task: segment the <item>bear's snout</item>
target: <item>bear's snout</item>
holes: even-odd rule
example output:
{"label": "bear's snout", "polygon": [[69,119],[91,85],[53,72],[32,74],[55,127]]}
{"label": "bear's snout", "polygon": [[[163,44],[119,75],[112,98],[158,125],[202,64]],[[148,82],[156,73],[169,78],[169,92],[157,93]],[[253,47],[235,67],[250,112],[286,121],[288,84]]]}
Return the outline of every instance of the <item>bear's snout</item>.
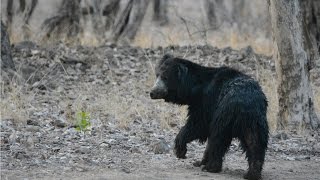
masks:
{"label": "bear's snout", "polygon": [[161,78],[157,78],[157,79],[150,93],[151,100],[152,99],[160,99],[164,98],[167,94],[168,93],[167,88],[164,82]]}
{"label": "bear's snout", "polygon": [[150,94],[151,99],[156,99],[156,93],[153,91],[151,91]]}
{"label": "bear's snout", "polygon": [[166,95],[166,91],[162,91],[158,89],[153,89],[150,93],[151,100],[152,99],[161,99],[165,97]]}

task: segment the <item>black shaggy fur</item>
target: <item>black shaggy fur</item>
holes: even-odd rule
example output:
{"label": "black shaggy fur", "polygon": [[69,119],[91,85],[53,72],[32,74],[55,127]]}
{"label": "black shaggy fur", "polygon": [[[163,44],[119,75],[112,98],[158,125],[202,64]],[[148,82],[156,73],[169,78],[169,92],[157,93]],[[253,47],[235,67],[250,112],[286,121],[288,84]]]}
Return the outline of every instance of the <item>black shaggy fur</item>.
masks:
{"label": "black shaggy fur", "polygon": [[[236,70],[226,67],[214,68],[201,66],[187,60],[172,57],[171,55],[165,55],[156,68],[157,77],[163,79],[167,88],[167,92],[161,97],[153,98],[154,99],[163,99],[167,102],[183,105],[188,105],[188,117],[186,125],[180,131],[176,137],[175,142],[175,153],[178,158],[186,158],[187,144],[194,140],[198,140],[203,143],[208,140],[206,150],[201,161],[195,163],[196,166],[204,165],[204,170],[211,172],[220,172],[222,169],[223,158],[228,149],[233,138],[238,138],[245,153],[249,164],[249,170],[244,178],[253,179],[260,179],[268,142],[268,138],[269,132],[266,115],[267,111],[267,100],[258,83],[248,76]],[[151,97],[155,96],[155,92],[151,92]]]}

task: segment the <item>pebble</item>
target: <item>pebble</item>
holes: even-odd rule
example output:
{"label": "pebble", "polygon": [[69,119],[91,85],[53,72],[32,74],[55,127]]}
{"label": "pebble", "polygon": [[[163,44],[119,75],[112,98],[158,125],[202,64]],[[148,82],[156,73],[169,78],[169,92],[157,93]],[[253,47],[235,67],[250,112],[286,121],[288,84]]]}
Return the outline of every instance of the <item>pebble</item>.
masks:
{"label": "pebble", "polygon": [[67,125],[67,123],[65,122],[66,121],[61,118],[57,119],[56,118],[53,122],[54,126],[61,128],[68,126]]}
{"label": "pebble", "polygon": [[160,140],[160,141],[152,145],[152,149],[155,154],[164,154],[169,152],[170,148],[169,144],[165,141],[164,140]]}

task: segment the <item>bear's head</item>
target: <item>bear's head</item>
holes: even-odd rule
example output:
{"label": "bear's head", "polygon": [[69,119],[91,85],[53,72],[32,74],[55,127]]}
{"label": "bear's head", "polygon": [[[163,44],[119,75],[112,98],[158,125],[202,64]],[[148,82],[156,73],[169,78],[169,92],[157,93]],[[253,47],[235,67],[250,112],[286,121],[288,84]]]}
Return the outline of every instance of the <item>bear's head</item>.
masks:
{"label": "bear's head", "polygon": [[163,99],[167,102],[178,104],[187,104],[188,96],[188,68],[185,64],[180,61],[182,59],[175,58],[171,55],[167,54],[159,61],[155,68],[156,76],[156,80],[154,85],[150,93],[150,97],[153,99]]}

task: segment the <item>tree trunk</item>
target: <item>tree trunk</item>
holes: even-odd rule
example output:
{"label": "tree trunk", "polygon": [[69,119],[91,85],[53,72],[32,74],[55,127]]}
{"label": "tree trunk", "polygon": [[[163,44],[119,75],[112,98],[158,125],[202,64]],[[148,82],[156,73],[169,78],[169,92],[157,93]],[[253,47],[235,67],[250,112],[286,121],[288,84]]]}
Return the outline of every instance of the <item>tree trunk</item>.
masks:
{"label": "tree trunk", "polygon": [[30,5],[26,7],[28,8],[26,10],[25,8],[25,4],[26,4],[25,0],[19,0],[23,2],[22,3],[21,2],[20,7],[23,6],[23,11],[20,11],[25,13],[24,18],[24,24],[27,25],[29,24],[30,17],[31,17],[38,2],[38,0],[32,0]]}
{"label": "tree trunk", "polygon": [[38,2],[38,0],[32,0],[31,3],[26,4],[25,0],[20,0],[20,7],[21,11],[24,15],[23,16],[23,21],[22,30],[24,38],[25,39],[29,39],[31,35],[32,31],[30,29],[29,25],[29,21],[31,17]]}
{"label": "tree trunk", "polygon": [[13,0],[8,0],[7,7],[7,22],[8,32],[11,32],[11,27],[13,19]]}
{"label": "tree trunk", "polygon": [[116,16],[120,8],[120,0],[109,0],[109,3],[105,5],[105,6],[102,13],[104,15],[102,16],[107,16],[105,27],[108,31],[109,30],[110,26],[111,28],[114,23],[116,18]]}
{"label": "tree trunk", "polygon": [[120,15],[121,15],[116,22],[112,33],[114,41],[118,41],[120,39],[128,42],[133,40],[141,24],[145,14],[149,1],[150,0],[130,0],[127,5],[126,7]]}
{"label": "tree trunk", "polygon": [[218,29],[223,23],[231,23],[231,17],[228,12],[225,5],[223,0],[206,0],[205,3],[205,8],[208,20],[210,27],[214,29]]}
{"label": "tree trunk", "polygon": [[308,65],[310,61],[309,51],[310,46],[308,44],[310,41],[309,37],[304,26],[302,9],[301,8],[301,4],[299,0],[269,0],[269,9],[271,17],[272,30],[273,34],[276,60],[276,68],[278,79],[279,106],[278,121],[278,129],[282,130],[288,128],[292,130],[314,129],[319,128],[319,120],[315,112],[313,100],[314,100],[309,78],[309,72]]}
{"label": "tree trunk", "polygon": [[7,32],[6,27],[1,20],[1,70],[9,70],[16,71],[14,63],[12,57],[11,51],[11,47],[9,37]]}
{"label": "tree trunk", "polygon": [[164,26],[164,25],[168,24],[168,18],[167,14],[168,14],[167,10],[168,6],[168,0],[154,0],[154,11],[153,20],[159,24],[160,26]]}
{"label": "tree trunk", "polygon": [[105,30],[101,20],[101,7],[102,3],[101,0],[92,0],[93,7],[93,11],[91,15],[92,24],[93,26],[93,30],[94,34],[98,35],[100,37],[98,38],[103,38],[104,32]]}
{"label": "tree trunk", "polygon": [[81,16],[80,1],[82,0],[63,0],[60,8],[56,16],[46,19],[42,25],[42,28],[45,33],[46,38],[50,38],[55,32],[55,38],[61,34],[65,34],[70,38],[75,38],[81,30],[80,24],[80,14]]}
{"label": "tree trunk", "polygon": [[[319,59],[320,45],[320,1],[304,0],[302,2],[302,8],[304,15],[305,18],[304,18],[306,25],[307,30],[308,30],[311,42],[310,43],[312,47],[310,54],[311,58],[311,59],[316,60],[314,59]],[[314,62],[315,64],[314,60],[311,65],[311,67],[314,67]]]}
{"label": "tree trunk", "polygon": [[15,14],[19,14],[22,15],[23,19],[21,24],[22,30],[22,31],[24,34],[24,38],[27,39],[29,38],[30,30],[28,26],[29,25],[29,21],[31,17],[38,2],[38,0],[33,0],[29,1],[23,0],[19,0],[18,4],[19,6],[19,7],[16,12],[15,9],[14,5],[14,0],[8,0],[7,7],[7,30],[10,34],[11,30],[11,26],[13,22],[13,18]]}

